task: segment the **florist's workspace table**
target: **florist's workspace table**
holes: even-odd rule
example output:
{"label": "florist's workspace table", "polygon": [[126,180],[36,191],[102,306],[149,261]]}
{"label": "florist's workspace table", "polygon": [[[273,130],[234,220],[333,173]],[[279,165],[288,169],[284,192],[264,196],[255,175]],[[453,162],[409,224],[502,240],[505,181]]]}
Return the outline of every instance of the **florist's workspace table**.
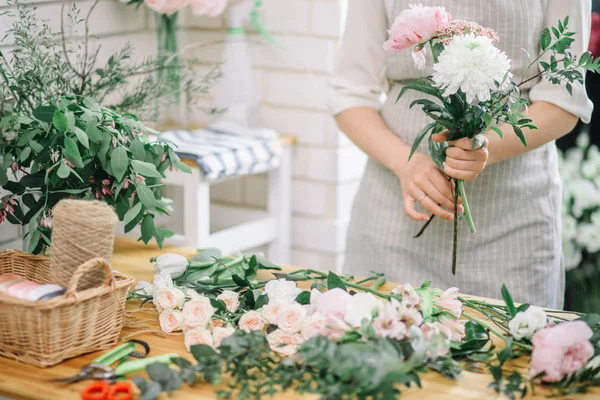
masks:
{"label": "florist's workspace table", "polygon": [[[27,365],[5,358],[0,357],[0,399],[4,396],[13,399],[59,400],[78,399],[80,392],[89,382],[66,385],[48,381],[53,378],[75,375],[82,366],[88,363],[103,352],[98,352],[71,359],[54,367],[42,369]],[[457,381],[446,379],[434,371],[421,376],[423,388],[403,389],[402,399],[425,399],[432,400],[467,399],[480,400],[484,399],[505,398],[496,394],[488,385],[492,380],[492,375],[463,371]],[[144,246],[130,240],[118,239],[115,245],[115,252],[113,260],[113,268],[123,273],[133,276],[138,280],[152,281],[154,272],[149,259],[165,252],[176,252],[189,257],[195,254],[193,249],[167,248],[160,250],[153,246]],[[152,355],[176,352],[189,359],[193,359],[185,348],[182,335],[159,336],[153,333],[142,333],[134,336],[149,343]],[[205,383],[190,387],[185,384],[170,397],[163,393],[159,399],[215,399],[217,387]],[[153,329],[159,330],[157,314],[148,303],[150,310],[131,314],[144,321],[141,323]],[[528,358],[523,357],[507,364],[507,369],[516,369],[526,373]],[[600,398],[600,389],[594,388],[590,393],[569,398],[590,400]],[[291,392],[275,395],[276,399],[318,398],[314,396],[302,396]],[[548,392],[540,388],[536,388],[536,395],[529,395],[526,399],[545,399]],[[126,327],[120,337],[126,338],[137,330]],[[388,283],[379,290],[390,291],[396,284]],[[127,310],[135,310],[140,303],[133,302],[127,306]],[[267,279],[271,277],[269,273],[261,272],[260,279]],[[289,271],[294,267],[286,267]]]}

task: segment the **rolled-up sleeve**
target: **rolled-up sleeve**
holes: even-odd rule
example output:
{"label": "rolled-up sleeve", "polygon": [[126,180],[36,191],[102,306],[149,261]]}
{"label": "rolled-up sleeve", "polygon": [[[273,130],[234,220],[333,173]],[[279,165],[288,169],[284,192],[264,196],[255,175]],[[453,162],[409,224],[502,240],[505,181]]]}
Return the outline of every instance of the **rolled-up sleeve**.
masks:
{"label": "rolled-up sleeve", "polygon": [[327,103],[332,114],[336,115],[350,108],[357,107],[370,107],[378,111],[381,107],[381,95],[383,88],[383,73],[385,61],[385,53],[383,49],[383,44],[387,38],[387,19],[383,0],[349,0],[345,28],[339,51],[339,55],[336,67],[329,81],[329,94]]}
{"label": "rolled-up sleeve", "polygon": [[[549,0],[546,18],[546,26],[550,27],[555,26],[568,15],[569,19],[569,30],[575,33],[573,37],[574,41],[571,46],[571,51],[574,55],[579,56],[588,50],[591,26],[591,0]],[[584,85],[576,82],[572,85],[572,96],[567,91],[563,85],[555,85],[546,79],[542,79],[531,90],[529,94],[531,102],[544,101],[555,105],[578,117],[585,123],[589,124],[594,106],[588,96]]]}

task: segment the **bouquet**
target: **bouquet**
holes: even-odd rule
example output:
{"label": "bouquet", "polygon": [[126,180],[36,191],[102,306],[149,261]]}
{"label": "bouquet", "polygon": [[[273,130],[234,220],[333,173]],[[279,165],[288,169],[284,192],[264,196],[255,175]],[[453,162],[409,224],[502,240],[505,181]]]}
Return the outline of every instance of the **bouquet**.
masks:
{"label": "bouquet", "polygon": [[563,193],[564,197],[562,214],[563,220],[563,248],[567,277],[567,308],[587,312],[598,309],[600,305],[600,289],[596,284],[600,267],[600,154],[597,146],[589,144],[589,136],[583,132],[577,139],[577,148],[570,149],[564,154],[560,153],[560,168],[563,185]]}
{"label": "bouquet", "polygon": [[[279,269],[259,255],[252,256],[222,257],[218,250],[207,249],[190,260],[175,254],[167,254],[154,259],[156,274],[153,283],[140,282],[128,298],[153,302],[157,310],[160,327],[166,334],[183,330],[185,346],[199,363],[195,364],[182,358],[173,360],[176,370],[164,364],[155,364],[146,368],[151,381],[136,376],[133,381],[147,394],[178,389],[185,380],[190,385],[203,381],[219,385],[223,374],[227,374],[228,387],[218,395],[225,398],[263,398],[293,388],[297,393],[317,393],[322,399],[339,398],[369,398],[396,399],[400,392],[400,385],[420,385],[420,374],[433,369],[449,379],[456,379],[464,368],[476,371],[490,370],[493,380],[491,388],[512,398],[519,394],[523,396],[534,383],[546,383],[559,395],[584,391],[586,387],[597,384],[600,377],[600,315],[588,315],[569,322],[558,311],[548,314],[540,308],[524,304],[517,307],[505,286],[502,292],[504,304],[493,304],[459,295],[457,287],[444,290],[431,288],[428,282],[416,288],[408,284],[395,286],[390,292],[379,291],[387,280],[380,273],[358,281],[352,277],[308,269],[295,270],[288,273],[273,272],[274,279],[255,280],[258,269]],[[507,361],[531,353],[528,377],[516,372],[508,375],[502,370]],[[505,345],[496,348],[493,335]]]}
{"label": "bouquet", "polygon": [[[504,123],[510,125],[523,144],[527,145],[523,129],[537,129],[523,113],[528,103],[520,90],[523,85],[538,78],[548,79],[554,84],[562,84],[570,94],[573,82],[583,83],[583,70],[590,70],[597,73],[600,69],[600,60],[592,58],[590,52],[580,55],[573,55],[569,50],[573,34],[568,28],[568,16],[554,27],[544,29],[540,38],[541,52],[529,65],[526,70],[539,64],[539,72],[529,78],[515,82],[510,71],[510,61],[505,54],[496,47],[499,39],[495,32],[472,21],[453,20],[443,7],[425,7],[421,5],[413,5],[396,18],[390,30],[390,38],[383,46],[388,51],[410,50],[418,70],[425,68],[427,60],[426,55],[430,50],[433,60],[433,75],[416,80],[404,86],[400,92],[398,98],[409,90],[420,91],[429,96],[412,102],[410,107],[421,106],[422,111],[433,120],[421,130],[412,146],[410,156],[416,151],[420,143],[429,135],[429,149],[433,160],[441,170],[448,169],[445,165],[446,153],[450,142],[466,138],[473,140],[473,146],[484,147],[488,131],[493,131],[502,137],[502,131],[496,126]],[[454,244],[452,272],[456,274],[456,255],[458,227],[458,206],[460,197],[464,206],[464,215],[472,234],[476,231],[466,195],[464,180],[453,179],[455,189],[454,226]],[[448,130],[447,141],[441,142],[435,141],[433,135]]]}

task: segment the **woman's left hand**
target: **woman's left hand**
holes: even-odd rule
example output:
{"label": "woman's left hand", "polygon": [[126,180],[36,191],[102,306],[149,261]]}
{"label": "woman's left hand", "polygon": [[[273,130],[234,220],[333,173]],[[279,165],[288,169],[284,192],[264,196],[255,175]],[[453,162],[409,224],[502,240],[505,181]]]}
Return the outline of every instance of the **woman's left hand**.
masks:
{"label": "woman's left hand", "polygon": [[[488,160],[488,141],[485,135],[478,135],[475,145],[473,146],[474,139],[463,138],[455,141],[448,142],[450,146],[446,149],[446,160],[443,165],[443,170],[449,177],[464,180],[473,180],[482,172],[486,165]],[[441,132],[432,136],[433,140],[440,143],[446,141],[447,137],[450,133],[447,129]]]}

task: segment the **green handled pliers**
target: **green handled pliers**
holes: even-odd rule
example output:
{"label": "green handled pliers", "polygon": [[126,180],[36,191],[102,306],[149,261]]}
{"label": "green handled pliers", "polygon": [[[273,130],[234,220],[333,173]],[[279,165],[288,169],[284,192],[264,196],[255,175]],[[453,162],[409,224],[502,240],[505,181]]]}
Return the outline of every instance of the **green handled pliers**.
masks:
{"label": "green handled pliers", "polygon": [[[176,353],[172,353],[151,357],[146,357],[150,350],[148,343],[138,340],[131,340],[102,355],[86,365],[75,375],[70,377],[53,379],[53,381],[68,383],[73,383],[88,379],[115,381],[118,378],[123,377],[130,373],[144,370],[148,364],[159,363],[170,364],[172,359],[180,356]],[[138,344],[144,348],[144,353],[139,353],[135,351]],[[136,360],[126,361],[130,357],[139,358]],[[114,369],[111,365],[118,362]]]}

